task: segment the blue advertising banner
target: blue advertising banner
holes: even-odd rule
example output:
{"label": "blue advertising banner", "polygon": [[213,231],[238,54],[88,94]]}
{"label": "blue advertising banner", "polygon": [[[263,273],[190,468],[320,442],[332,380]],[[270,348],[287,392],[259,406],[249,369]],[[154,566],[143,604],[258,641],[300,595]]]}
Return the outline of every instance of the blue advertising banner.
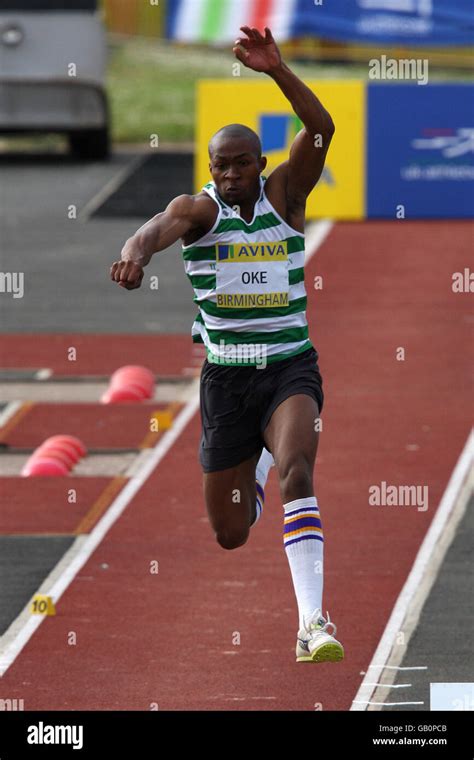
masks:
{"label": "blue advertising banner", "polygon": [[293,16],[290,37],[311,36],[334,39],[340,41],[362,41],[376,43],[384,42],[398,44],[434,46],[443,45],[462,45],[469,46],[474,43],[474,17],[472,0],[297,0]]}
{"label": "blue advertising banner", "polygon": [[388,43],[405,45],[446,46],[469,46],[474,44],[473,0],[269,0],[245,3],[240,0],[167,0],[166,33],[167,38],[190,42],[215,42],[227,44],[234,40],[242,24],[260,27],[269,26],[278,42],[304,37],[312,37],[348,42]]}
{"label": "blue advertising banner", "polygon": [[385,84],[371,83],[368,87],[367,110],[367,217],[410,218],[474,217],[474,85],[467,83],[431,84],[420,86],[413,84]]}

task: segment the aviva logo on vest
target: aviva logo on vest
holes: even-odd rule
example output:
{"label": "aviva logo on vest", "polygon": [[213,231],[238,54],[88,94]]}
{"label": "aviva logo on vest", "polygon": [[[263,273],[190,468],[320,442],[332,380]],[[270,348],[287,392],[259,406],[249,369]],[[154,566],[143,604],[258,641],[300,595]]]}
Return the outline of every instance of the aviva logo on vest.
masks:
{"label": "aviva logo on vest", "polygon": [[288,258],[287,245],[287,241],[281,241],[257,243],[252,243],[216,244],[216,261],[236,262],[267,261],[286,261]]}
{"label": "aviva logo on vest", "polygon": [[[290,114],[263,113],[259,115],[259,133],[262,145],[262,153],[267,156],[272,168],[278,164],[288,159],[289,150],[294,139],[299,131],[303,128],[303,124],[297,115]],[[319,183],[325,183],[331,186],[335,185],[334,177],[327,164],[323,170]],[[277,155],[280,150],[282,155]]]}

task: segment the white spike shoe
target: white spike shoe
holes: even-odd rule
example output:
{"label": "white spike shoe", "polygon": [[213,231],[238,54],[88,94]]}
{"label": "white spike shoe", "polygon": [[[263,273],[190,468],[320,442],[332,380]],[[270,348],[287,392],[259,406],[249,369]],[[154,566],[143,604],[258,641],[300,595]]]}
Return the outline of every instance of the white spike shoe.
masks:
{"label": "white spike shoe", "polygon": [[[307,619],[304,619],[304,627],[298,631],[296,649],[296,662],[318,662],[339,661],[344,658],[344,650],[342,644],[334,638],[332,634],[336,634],[337,630],[336,625],[331,621],[327,612],[327,620],[323,617],[318,607]],[[327,632],[330,626],[332,629],[331,633]]]}

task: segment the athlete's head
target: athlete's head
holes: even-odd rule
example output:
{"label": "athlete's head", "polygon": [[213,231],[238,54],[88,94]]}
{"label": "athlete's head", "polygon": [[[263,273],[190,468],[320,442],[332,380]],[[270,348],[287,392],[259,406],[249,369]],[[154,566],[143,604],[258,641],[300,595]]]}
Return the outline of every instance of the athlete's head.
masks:
{"label": "athlete's head", "polygon": [[259,176],[266,166],[267,161],[265,157],[261,155],[262,150],[259,136],[250,128],[241,124],[230,124],[222,128],[215,133],[209,142],[209,168],[218,191],[223,200],[230,205],[239,204],[255,195],[258,191],[259,183]]}

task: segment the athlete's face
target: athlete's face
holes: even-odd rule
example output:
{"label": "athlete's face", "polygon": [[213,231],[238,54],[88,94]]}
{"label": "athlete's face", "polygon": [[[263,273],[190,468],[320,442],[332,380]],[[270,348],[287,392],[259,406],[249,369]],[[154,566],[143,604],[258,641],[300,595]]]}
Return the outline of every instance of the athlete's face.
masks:
{"label": "athlete's face", "polygon": [[219,194],[228,205],[233,206],[251,200],[258,192],[260,174],[266,166],[266,157],[258,158],[252,150],[252,145],[248,140],[240,138],[227,138],[217,142],[213,147],[209,168]]}

